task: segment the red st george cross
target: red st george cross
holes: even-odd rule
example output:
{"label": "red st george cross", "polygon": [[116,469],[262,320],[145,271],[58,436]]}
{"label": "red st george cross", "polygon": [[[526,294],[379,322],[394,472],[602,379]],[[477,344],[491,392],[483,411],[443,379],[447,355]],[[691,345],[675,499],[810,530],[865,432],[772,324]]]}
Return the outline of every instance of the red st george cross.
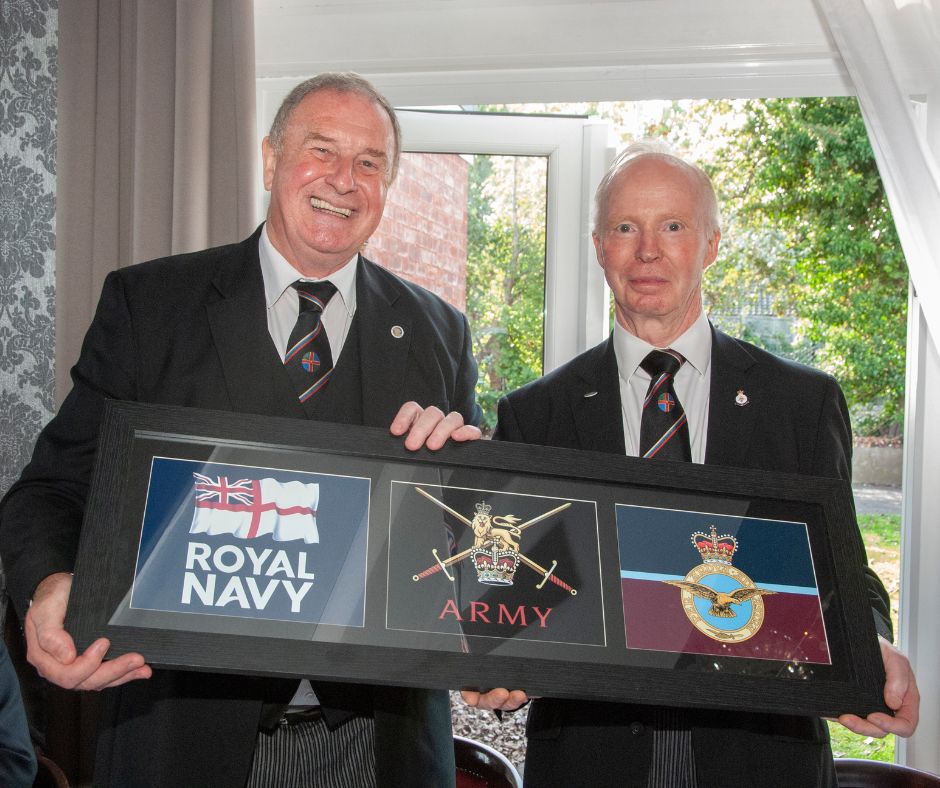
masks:
{"label": "red st george cross", "polygon": [[307,514],[316,516],[316,511],[304,506],[279,507],[275,501],[266,502],[262,501],[260,481],[246,479],[230,482],[225,476],[214,479],[194,472],[196,497],[195,508],[234,512],[246,512],[252,514],[247,538],[256,538],[260,527],[262,513],[275,511],[280,515]]}

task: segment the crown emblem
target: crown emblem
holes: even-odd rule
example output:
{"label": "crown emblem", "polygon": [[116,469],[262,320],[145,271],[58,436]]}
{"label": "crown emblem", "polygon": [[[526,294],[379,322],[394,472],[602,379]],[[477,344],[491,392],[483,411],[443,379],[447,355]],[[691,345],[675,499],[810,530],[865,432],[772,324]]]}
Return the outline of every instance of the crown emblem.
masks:
{"label": "crown emblem", "polygon": [[475,505],[475,509],[478,514],[484,515],[488,515],[492,509],[491,505],[490,505],[485,502],[480,502]]}
{"label": "crown emblem", "polygon": [[472,549],[470,556],[477,573],[478,582],[485,585],[502,586],[511,586],[520,561],[519,553],[511,549],[500,549],[501,540],[497,538],[491,544],[490,550],[483,547]]}
{"label": "crown emblem", "polygon": [[736,538],[729,534],[718,535],[715,525],[710,525],[710,534],[699,532],[693,533],[691,538],[694,547],[698,550],[704,563],[717,563],[729,565],[732,563],[732,558],[737,549],[738,544]]}

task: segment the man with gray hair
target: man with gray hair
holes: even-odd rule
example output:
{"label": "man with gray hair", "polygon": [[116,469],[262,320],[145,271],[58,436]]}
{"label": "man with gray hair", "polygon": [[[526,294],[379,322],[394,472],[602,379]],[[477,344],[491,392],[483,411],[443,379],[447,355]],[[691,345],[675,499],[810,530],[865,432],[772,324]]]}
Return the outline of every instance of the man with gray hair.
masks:
{"label": "man with gray hair", "polygon": [[[39,439],[31,462],[5,498],[0,513],[0,547],[12,597],[24,621],[29,660],[46,679],[65,688],[107,691],[95,762],[95,786],[400,786],[414,782],[445,787],[456,780],[447,692],[283,680],[152,670],[139,653],[104,660],[109,644],[101,637],[80,655],[63,624],[104,401],[110,398],[390,428],[411,449],[439,449],[445,441],[478,438],[479,411],[473,395],[477,375],[466,318],[439,298],[369,262],[360,251],[382,218],[387,191],[398,169],[400,132],[393,108],[367,81],[355,74],[323,74],[296,87],[285,100],[262,147],[264,186],[272,194],[265,224],[242,243],[123,268],[108,275],[94,320],[73,373],[73,390]],[[329,676],[331,666],[318,665],[310,672]]]}
{"label": "man with gray hair", "polygon": [[[496,439],[665,459],[850,479],[851,438],[846,403],[836,380],[821,372],[777,357],[713,328],[703,313],[701,287],[704,270],[716,260],[721,235],[717,202],[709,178],[699,169],[661,150],[643,146],[627,148],[598,186],[593,239],[598,260],[614,295],[616,320],[611,338],[547,375],[500,400]],[[728,786],[836,786],[827,728],[820,719],[739,711],[684,709],[543,698],[531,703],[527,729],[526,786],[678,788]],[[865,566],[865,577],[887,675],[884,698],[896,716],[874,713],[866,719],[845,715],[839,722],[866,736],[911,735],[917,722],[919,698],[910,663],[892,644],[888,597],[879,579]],[[463,693],[468,704],[511,711],[527,700],[523,691],[499,689],[484,693]]]}

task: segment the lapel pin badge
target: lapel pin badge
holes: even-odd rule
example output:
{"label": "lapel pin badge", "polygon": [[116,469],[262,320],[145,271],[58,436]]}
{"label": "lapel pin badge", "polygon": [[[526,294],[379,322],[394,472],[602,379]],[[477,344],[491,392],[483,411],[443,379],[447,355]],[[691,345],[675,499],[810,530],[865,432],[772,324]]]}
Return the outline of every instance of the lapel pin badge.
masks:
{"label": "lapel pin badge", "polygon": [[390,330],[391,335],[396,339],[401,339],[404,335],[404,329],[398,325],[393,325]]}
{"label": "lapel pin badge", "polygon": [[737,394],[735,398],[735,404],[740,407],[743,407],[749,404],[749,399],[743,390],[738,390]]}
{"label": "lapel pin badge", "polygon": [[584,398],[590,398],[595,396],[599,393],[596,391],[591,391],[584,394]]}

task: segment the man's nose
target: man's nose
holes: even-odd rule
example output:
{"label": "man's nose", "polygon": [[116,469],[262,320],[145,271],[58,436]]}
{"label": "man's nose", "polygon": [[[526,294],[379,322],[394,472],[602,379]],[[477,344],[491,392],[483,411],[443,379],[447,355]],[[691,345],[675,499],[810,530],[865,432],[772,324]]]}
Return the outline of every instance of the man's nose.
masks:
{"label": "man's nose", "polygon": [[339,193],[345,193],[354,190],[357,186],[354,172],[354,160],[341,157],[337,157],[332,163],[331,167],[326,177],[327,182]]}
{"label": "man's nose", "polygon": [[641,231],[637,242],[636,253],[637,258],[643,262],[652,262],[660,258],[660,249],[656,233],[652,232]]}

